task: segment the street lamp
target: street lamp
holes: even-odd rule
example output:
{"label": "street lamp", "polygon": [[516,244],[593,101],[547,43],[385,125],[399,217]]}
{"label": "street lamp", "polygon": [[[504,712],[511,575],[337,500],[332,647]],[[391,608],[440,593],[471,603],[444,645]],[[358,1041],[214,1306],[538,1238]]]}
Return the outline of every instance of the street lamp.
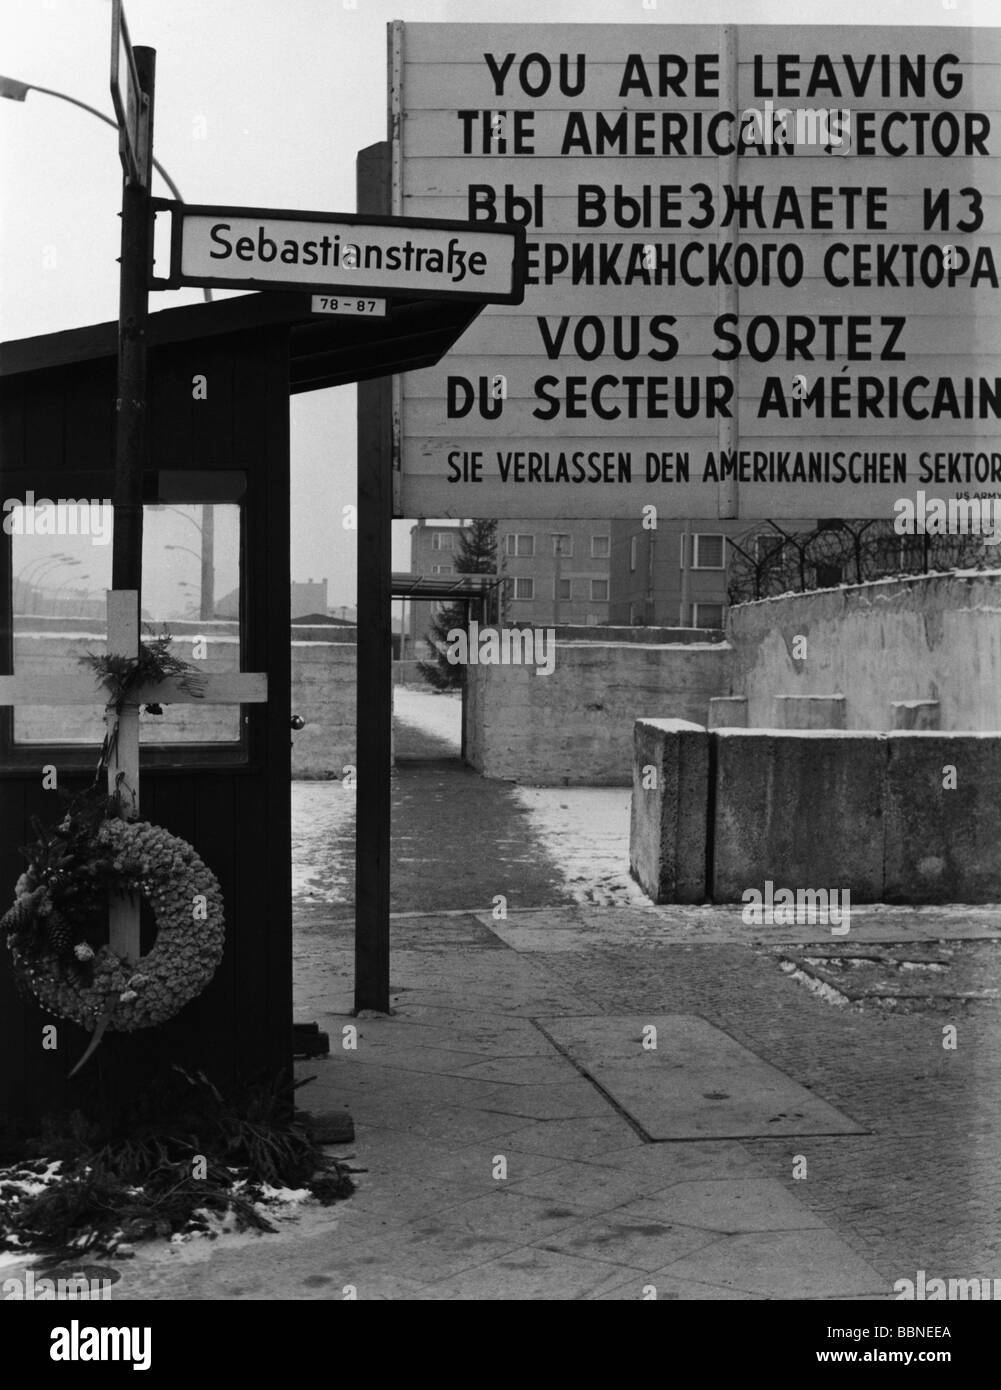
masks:
{"label": "street lamp", "polygon": [[166,551],[175,550],[190,554],[199,561],[201,583],[200,618],[204,621],[213,619],[215,615],[214,588],[215,583],[214,560],[214,535],[211,506],[205,505],[203,509],[204,526],[200,526],[193,519],[189,518],[202,535],[202,549],[200,553],[187,546],[173,544],[164,546]]}
{"label": "street lamp", "polygon": [[24,583],[28,582],[23,578],[30,570],[52,564],[54,561],[62,562],[72,558],[65,552],[59,552],[54,555],[41,556],[28,561],[20,570],[15,573],[14,578]]}
{"label": "street lamp", "polygon": [[[66,564],[70,563],[70,557],[63,555],[44,557],[40,564],[38,562],[31,580],[26,586],[34,593],[39,592],[41,587],[39,582],[43,575],[48,575]],[[31,566],[25,566],[26,571]]]}
{"label": "street lamp", "polygon": [[215,516],[213,504],[206,503],[201,506],[202,523],[200,524],[187,512],[178,507],[163,505],[160,509],[176,513],[191,524],[198,532],[201,538],[201,549],[200,560],[202,595],[200,603],[200,616],[203,621],[213,619],[215,615],[214,591],[215,587],[214,549]]}
{"label": "street lamp", "polygon": [[[70,558],[62,560],[54,560],[52,566],[44,572],[47,577],[62,568],[71,568],[78,567],[83,563],[77,559]],[[34,592],[38,597],[39,602],[31,608],[33,613],[41,613],[41,598],[45,591],[38,581],[43,571],[39,570],[32,587]]]}
{"label": "street lamp", "polygon": [[[91,105],[63,92],[0,75],[0,97],[15,101],[24,102],[29,91],[36,91],[77,106],[118,131],[118,122]],[[185,201],[175,183],[162,165],[155,157],[151,157],[152,165],[163,179],[175,200],[181,203]],[[212,292],[208,287],[203,290],[205,302],[212,302]]]}
{"label": "street lamp", "polygon": [[86,571],[79,575],[71,575],[54,591],[52,602],[54,608],[57,606],[63,592],[68,586],[81,580],[89,580],[93,577]]}

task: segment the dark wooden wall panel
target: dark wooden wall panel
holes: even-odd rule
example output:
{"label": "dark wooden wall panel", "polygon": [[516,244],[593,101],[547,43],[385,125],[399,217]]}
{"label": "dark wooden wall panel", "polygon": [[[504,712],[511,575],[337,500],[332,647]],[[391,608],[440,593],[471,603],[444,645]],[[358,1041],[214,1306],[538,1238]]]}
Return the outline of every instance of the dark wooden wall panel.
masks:
{"label": "dark wooden wall panel", "polygon": [[[273,1073],[289,1063],[292,1041],[291,812],[291,750],[290,543],[289,356],[287,344],[272,334],[267,349],[268,369],[264,441],[267,466],[257,477],[257,486],[262,489],[264,505],[250,508],[255,523],[248,539],[261,567],[254,603],[265,616],[248,646],[252,668],[269,672],[269,704],[251,715],[263,744],[264,773],[255,795],[265,798],[257,816],[268,837],[262,862],[267,879],[268,920],[264,937],[263,971],[268,985],[267,1007],[262,1032],[269,1070]],[[255,658],[265,663],[254,668]]]}
{"label": "dark wooden wall panel", "polygon": [[[191,842],[221,882],[226,906],[227,936],[223,963],[206,991],[165,1027],[107,1039],[81,1077],[66,1083],[66,1073],[86,1048],[88,1037],[82,1029],[62,1024],[58,1053],[41,1053],[41,1028],[51,1017],[15,993],[7,951],[0,945],[0,1103],[9,1114],[32,1116],[73,1104],[98,1082],[125,1088],[143,1056],[153,1051],[202,1068],[221,1082],[265,1073],[271,1079],[291,1064],[290,731],[288,328],[284,326],[158,350],[154,355],[151,433],[152,466],[172,470],[243,469],[248,475],[244,529],[244,669],[268,672],[270,703],[245,708],[248,729],[246,762],[228,767],[212,749],[188,750],[170,767],[143,762],[141,815]],[[72,474],[110,479],[114,429],[114,363],[104,360],[4,381],[0,403],[0,440],[7,446],[2,467],[64,482],[64,495],[95,495],[70,490]],[[6,905],[23,864],[16,849],[31,837],[30,815],[54,816],[52,794],[41,791],[41,762],[59,762],[59,753],[39,749],[38,767],[15,767],[6,758],[0,771],[0,892]],[[195,402],[190,381],[196,372],[208,376],[208,398]],[[2,610],[8,622],[10,571],[4,564]],[[9,658],[9,633],[4,632],[3,660]]]}

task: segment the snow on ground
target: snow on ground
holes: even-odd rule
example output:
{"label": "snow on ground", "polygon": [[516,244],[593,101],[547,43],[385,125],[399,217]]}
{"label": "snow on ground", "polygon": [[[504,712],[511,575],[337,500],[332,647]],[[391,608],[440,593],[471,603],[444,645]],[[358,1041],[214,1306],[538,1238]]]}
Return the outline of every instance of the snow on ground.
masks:
{"label": "snow on ground", "polygon": [[462,709],[461,691],[439,693],[402,686],[394,686],[394,717],[405,724],[413,726],[425,733],[454,745],[455,755],[459,755],[461,747]]}
{"label": "snow on ground", "polygon": [[304,781],[292,781],[292,895],[294,899],[335,902],[348,902],[352,893],[351,878],[354,870],[355,812],[355,790],[345,787],[342,781]]}
{"label": "snow on ground", "polygon": [[531,826],[563,876],[566,887],[576,903],[601,906],[649,905],[649,900],[629,875],[630,788],[585,787],[555,788],[516,787],[514,792],[528,814]]}

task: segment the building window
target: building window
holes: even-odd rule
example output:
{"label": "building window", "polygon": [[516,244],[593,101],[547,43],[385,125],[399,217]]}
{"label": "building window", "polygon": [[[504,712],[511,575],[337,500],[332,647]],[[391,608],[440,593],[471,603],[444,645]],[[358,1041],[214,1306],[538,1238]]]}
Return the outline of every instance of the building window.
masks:
{"label": "building window", "polygon": [[535,538],[533,534],[522,534],[508,533],[505,538],[505,555],[516,557],[532,557],[535,553]]}
{"label": "building window", "polygon": [[431,574],[450,574],[454,573],[454,567],[451,565],[445,565],[441,564],[431,566]]}
{"label": "building window", "polygon": [[518,577],[514,578],[513,595],[514,600],[530,600],[534,599],[534,578],[530,577]]}
{"label": "building window", "polygon": [[570,601],[572,598],[572,580],[568,579],[560,578],[558,582],[554,579],[553,584],[553,597],[561,601]]}
{"label": "building window", "polygon": [[698,603],[693,605],[693,626],[699,628],[718,629],[723,627],[723,605],[718,603]]}
{"label": "building window", "polygon": [[600,579],[591,579],[590,584],[592,602],[607,602],[609,595],[609,580],[602,578]]}
{"label": "building window", "polygon": [[573,553],[573,549],[572,536],[567,533],[553,533],[551,537],[552,541],[552,552],[554,556],[572,557]]}
{"label": "building window", "polygon": [[432,535],[432,548],[435,550],[446,550],[451,551],[453,548],[453,534],[450,532],[434,532]]}
{"label": "building window", "polygon": [[629,559],[629,566],[630,572],[635,572],[637,567],[637,537],[634,536],[630,538]]}
{"label": "building window", "polygon": [[592,558],[610,558],[610,535],[593,535],[591,538],[591,554]]}
{"label": "building window", "polygon": [[724,536],[720,534],[695,534],[694,539],[694,548],[693,569],[724,569]]}

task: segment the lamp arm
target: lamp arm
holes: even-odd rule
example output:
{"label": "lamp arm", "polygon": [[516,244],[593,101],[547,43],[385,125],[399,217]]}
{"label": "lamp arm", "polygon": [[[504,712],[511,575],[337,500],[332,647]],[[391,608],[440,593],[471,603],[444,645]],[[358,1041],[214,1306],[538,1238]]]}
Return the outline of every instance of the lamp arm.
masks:
{"label": "lamp arm", "polygon": [[[49,95],[85,110],[117,131],[119,126],[116,121],[97,108],[68,94],[33,84],[26,84],[32,90]],[[154,156],[151,163],[166,184],[172,195],[179,202],[185,202],[177,186],[159,161]]]}

